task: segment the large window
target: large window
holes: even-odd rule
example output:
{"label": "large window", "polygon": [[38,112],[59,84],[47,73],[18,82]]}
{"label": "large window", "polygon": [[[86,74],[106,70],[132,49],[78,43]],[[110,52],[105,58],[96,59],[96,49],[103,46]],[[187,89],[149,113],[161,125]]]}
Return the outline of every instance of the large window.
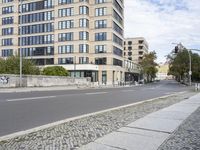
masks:
{"label": "large window", "polygon": [[2,49],[2,51],[1,56],[4,57],[8,57],[13,55],[13,49]]}
{"label": "large window", "polygon": [[59,17],[72,16],[74,15],[74,8],[66,8],[62,9],[59,9],[58,14],[59,12]]}
{"label": "large window", "polygon": [[82,27],[87,27],[88,29],[89,25],[89,20],[84,18],[83,18],[79,20],[79,26]]}
{"label": "large window", "polygon": [[[50,34],[51,35],[46,35],[32,36],[22,37],[22,44],[21,42],[22,46],[29,45],[35,45],[46,44],[50,44],[54,42],[54,35]],[[21,38],[19,38],[19,44],[21,39]]]}
{"label": "large window", "polygon": [[2,25],[13,24],[14,22],[14,21],[13,17],[4,17],[6,18],[2,18]]}
{"label": "large window", "polygon": [[13,39],[12,38],[8,38],[6,39],[2,39],[2,46],[9,46],[13,45]]}
{"label": "large window", "polygon": [[13,13],[13,6],[9,6],[7,7],[3,7],[2,10],[2,14],[6,14]]}
{"label": "large window", "polygon": [[67,29],[75,27],[74,26],[74,20],[66,20],[64,21],[60,21],[58,24],[58,28],[61,29]]}
{"label": "large window", "polygon": [[113,65],[118,66],[122,66],[123,64],[124,63],[120,60],[113,58]]}
{"label": "large window", "polygon": [[74,0],[59,0],[58,3],[61,4],[69,4],[74,3]]}
{"label": "large window", "polygon": [[89,33],[85,31],[81,31],[80,33],[79,31],[79,40],[89,40]]}
{"label": "large window", "polygon": [[89,8],[86,6],[80,6],[79,9],[79,14],[83,14],[88,15],[89,13]]}
{"label": "large window", "polygon": [[107,20],[99,20],[95,21],[95,28],[106,28],[107,26]]}
{"label": "large window", "polygon": [[123,35],[123,29],[119,26],[113,21],[113,29],[118,33],[121,35]]}
{"label": "large window", "polygon": [[87,57],[79,57],[79,64],[88,64],[89,62],[89,58]]}
{"label": "large window", "polygon": [[23,35],[28,34],[40,33],[53,32],[54,30],[54,24],[52,23],[47,23],[43,24],[39,24],[24,26],[22,26],[22,33]]}
{"label": "large window", "polygon": [[79,53],[88,53],[89,51],[89,45],[87,44],[80,44],[79,47]]}
{"label": "large window", "polygon": [[97,4],[104,3],[108,0],[95,0],[96,5]]}
{"label": "large window", "polygon": [[96,8],[95,11],[95,16],[102,16],[106,15],[106,12],[107,8],[105,7],[101,7],[103,8]]}
{"label": "large window", "polygon": [[[26,48],[22,48],[22,54],[24,57],[35,56],[46,56],[53,55],[54,53],[54,48],[53,46],[50,46],[46,47],[34,47]],[[20,53],[20,48],[19,51]]]}
{"label": "large window", "polygon": [[73,64],[73,57],[68,57],[66,58],[58,58],[58,64]]}
{"label": "large window", "polygon": [[2,3],[8,3],[14,1],[12,0],[2,0]]}
{"label": "large window", "polygon": [[121,16],[113,9],[113,15],[116,20],[122,25],[123,24],[123,20]]}
{"label": "large window", "polygon": [[95,33],[95,41],[106,41],[107,39],[107,33],[106,32],[102,32],[100,33]]}
{"label": "large window", "polygon": [[[55,14],[51,11],[46,11],[48,12],[44,12],[36,13],[32,14],[22,15],[22,23],[28,23],[37,22],[44,21],[53,20],[54,16],[52,15]],[[20,23],[21,21],[21,15],[20,17]]]}
{"label": "large window", "polygon": [[72,45],[61,45],[63,46],[59,46],[58,49],[58,53],[61,54],[73,53],[74,51],[74,46]]}
{"label": "large window", "polygon": [[73,32],[68,32],[70,33],[61,33],[57,36],[60,38],[57,40],[61,42],[66,41],[72,41],[73,39]]}
{"label": "large window", "polygon": [[122,46],[123,46],[123,40],[119,37],[114,34],[113,35],[113,42],[114,42],[119,45]]}
{"label": "large window", "polygon": [[98,65],[106,65],[107,63],[107,58],[105,57],[103,58],[95,58],[95,64]]}
{"label": "large window", "polygon": [[53,6],[53,0],[43,0],[41,1],[35,2],[23,4],[22,7],[22,12],[28,12],[40,10],[48,8],[52,8]]}
{"label": "large window", "polygon": [[106,45],[96,45],[95,48],[95,53],[106,53]]}
{"label": "large window", "polygon": [[122,56],[123,52],[122,50],[114,46],[113,47],[113,52],[115,55]]}
{"label": "large window", "polygon": [[13,33],[13,27],[9,27],[11,28],[3,28],[2,31],[2,35],[12,35]]}

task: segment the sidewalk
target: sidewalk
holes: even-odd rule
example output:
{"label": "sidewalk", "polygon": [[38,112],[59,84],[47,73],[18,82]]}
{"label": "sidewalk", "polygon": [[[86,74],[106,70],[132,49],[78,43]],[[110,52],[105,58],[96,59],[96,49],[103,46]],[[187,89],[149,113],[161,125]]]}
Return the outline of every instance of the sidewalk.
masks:
{"label": "sidewalk", "polygon": [[[186,100],[155,112],[148,115],[131,123],[124,127],[103,137],[98,139],[93,142],[86,145],[80,148],[80,150],[140,150],[155,150],[159,149],[166,150],[170,149],[173,150],[184,149],[190,148],[192,144],[195,147],[192,149],[196,150],[200,149],[200,131],[199,127],[200,121],[199,114],[200,116],[200,94],[198,94]],[[185,136],[184,133],[187,133],[187,141]],[[179,144],[176,143],[178,138]],[[182,130],[180,129],[182,126]]]}

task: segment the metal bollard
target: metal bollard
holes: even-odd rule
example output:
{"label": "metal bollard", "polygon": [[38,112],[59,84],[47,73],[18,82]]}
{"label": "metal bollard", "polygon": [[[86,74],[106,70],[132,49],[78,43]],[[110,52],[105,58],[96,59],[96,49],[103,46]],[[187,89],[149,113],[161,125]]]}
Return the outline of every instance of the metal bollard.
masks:
{"label": "metal bollard", "polygon": [[195,91],[199,91],[200,87],[200,84],[199,83],[195,83]]}

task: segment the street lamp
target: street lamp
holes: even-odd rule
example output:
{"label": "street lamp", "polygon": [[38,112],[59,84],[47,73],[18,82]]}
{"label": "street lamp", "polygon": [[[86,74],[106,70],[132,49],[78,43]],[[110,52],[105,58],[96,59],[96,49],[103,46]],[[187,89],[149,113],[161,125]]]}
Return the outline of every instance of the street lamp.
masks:
{"label": "street lamp", "polygon": [[189,84],[191,87],[191,77],[192,73],[191,62],[191,55],[190,51],[192,50],[189,50],[182,45],[182,43],[171,43],[173,44],[177,44],[177,46],[175,48],[175,52],[178,52],[179,49],[182,50],[185,48],[185,50],[187,50],[189,58]]}

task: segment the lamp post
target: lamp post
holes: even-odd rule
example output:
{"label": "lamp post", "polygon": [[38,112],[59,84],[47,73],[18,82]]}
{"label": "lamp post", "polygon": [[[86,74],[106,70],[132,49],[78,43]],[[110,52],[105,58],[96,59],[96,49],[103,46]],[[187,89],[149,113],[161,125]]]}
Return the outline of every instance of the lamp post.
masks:
{"label": "lamp post", "polygon": [[20,34],[20,39],[19,37],[20,43],[19,42],[20,46],[20,52],[19,50],[20,56],[20,87],[22,87],[22,68],[23,70],[22,65],[23,65],[22,62],[22,46],[21,48],[22,44],[22,36],[21,38],[22,34],[22,8],[23,0],[20,0],[20,15],[21,13],[19,22]]}

